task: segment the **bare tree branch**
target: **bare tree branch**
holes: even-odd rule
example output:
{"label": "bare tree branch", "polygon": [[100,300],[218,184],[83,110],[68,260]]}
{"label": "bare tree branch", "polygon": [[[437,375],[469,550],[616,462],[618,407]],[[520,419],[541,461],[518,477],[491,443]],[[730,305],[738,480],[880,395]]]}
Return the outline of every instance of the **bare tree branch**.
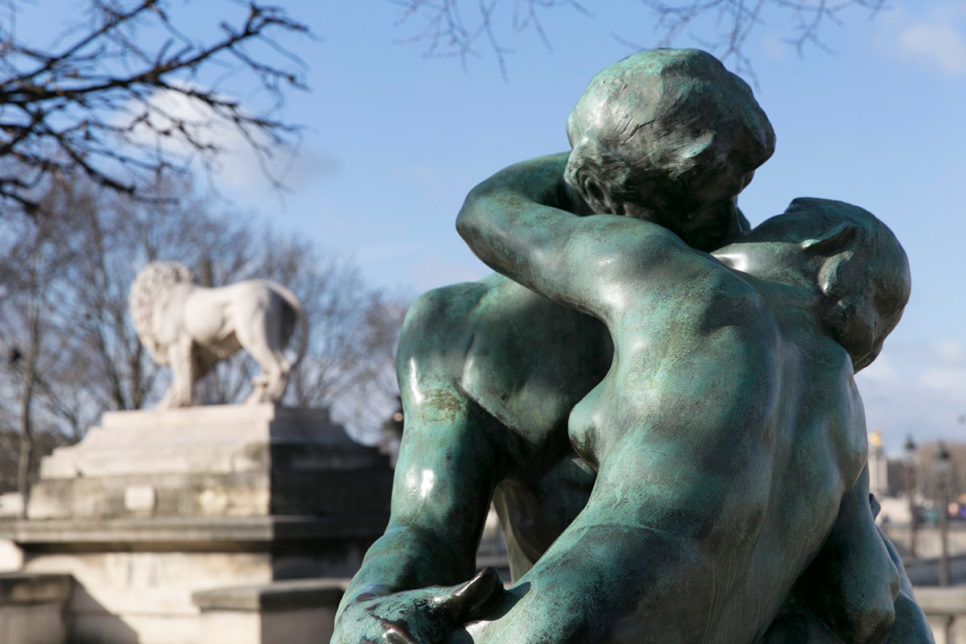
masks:
{"label": "bare tree branch", "polygon": [[[196,157],[209,169],[221,149],[203,134],[212,123],[227,124],[238,132],[262,159],[271,156],[274,148],[298,143],[300,129],[272,116],[282,104],[287,88],[304,89],[302,63],[279,43],[280,37],[308,33],[306,28],[279,8],[254,2],[226,1],[226,11],[233,8],[236,18],[218,24],[216,34],[204,39],[185,33],[170,6],[170,0],[90,0],[87,23],[77,25],[61,34],[49,48],[34,47],[19,40],[13,26],[23,0],[8,0],[2,5],[11,18],[0,22],[0,160],[0,199],[35,212],[42,181],[78,167],[94,183],[111,190],[140,197],[139,187],[156,175],[184,169]],[[201,81],[220,67],[229,76],[243,74],[254,79],[271,99],[271,105],[261,114],[251,113],[236,99]],[[181,97],[196,107],[195,119],[166,109],[158,98],[167,94]]]}
{"label": "bare tree branch", "polygon": [[[469,57],[480,57],[478,47],[482,41],[496,56],[502,77],[507,80],[506,56],[513,51],[501,45],[497,27],[494,23],[494,13],[498,5],[505,4],[499,0],[476,0],[472,3],[459,0],[386,0],[403,8],[396,26],[406,25],[420,18],[426,24],[413,35],[400,42],[407,43],[419,43],[425,46],[424,56],[434,58],[458,58],[465,69]],[[593,15],[577,0],[513,0],[512,32],[521,33],[533,29],[544,43],[549,47],[550,43],[542,24],[541,13],[555,8],[569,7],[589,16]],[[476,7],[467,12],[463,10],[464,5],[476,3]],[[464,21],[464,12],[475,16],[468,21]]]}
{"label": "bare tree branch", "polygon": [[692,37],[723,60],[733,59],[736,71],[754,76],[751,60],[745,51],[749,38],[753,31],[766,23],[765,14],[782,15],[790,20],[792,36],[784,39],[795,48],[799,55],[804,55],[806,47],[812,45],[830,51],[820,38],[820,33],[827,24],[842,25],[841,14],[850,9],[861,9],[873,16],[886,8],[886,0],[695,0],[688,2],[669,2],[662,0],[639,0],[656,13],[655,29],[664,34],[657,46],[670,46],[675,40],[703,18],[713,18],[715,26],[710,36],[693,33]]}
{"label": "bare tree branch", "polygon": [[[887,7],[885,0],[638,0],[654,14],[653,30],[660,34],[655,42],[636,43],[614,32],[615,39],[637,50],[655,46],[668,47],[687,33],[698,43],[724,60],[731,59],[738,73],[754,74],[747,48],[751,34],[767,22],[766,17],[782,17],[786,26],[790,20],[791,37],[785,38],[801,56],[809,45],[828,50],[819,36],[827,24],[840,25],[843,12],[850,9],[863,9],[873,16]],[[510,0],[386,0],[403,8],[396,25],[407,26],[417,22],[417,31],[402,42],[423,44],[427,57],[456,57],[465,67],[469,57],[481,56],[481,48],[487,48],[495,55],[502,77],[507,78],[506,56],[513,52],[504,43],[505,32],[516,34],[533,29],[541,40],[550,48],[550,39],[541,22],[541,15],[552,8],[570,7],[592,18],[592,13],[575,0],[512,0],[512,24],[506,28],[496,15],[499,8],[511,4]]]}
{"label": "bare tree branch", "polygon": [[[4,297],[0,312],[0,438],[4,430],[18,434],[17,453],[23,455],[20,483],[26,484],[35,465],[36,445],[49,435],[76,442],[103,411],[146,408],[158,400],[167,384],[168,370],[156,366],[140,343],[128,315],[128,292],[135,275],[149,260],[174,259],[183,262],[212,287],[252,278],[271,278],[289,287],[302,302],[310,323],[306,356],[292,375],[287,403],[330,408],[341,421],[374,434],[391,409],[397,392],[393,367],[395,342],[406,304],[366,285],[352,262],[318,253],[303,238],[280,236],[235,213],[214,213],[204,201],[192,197],[191,184],[173,177],[140,189],[148,202],[106,191],[82,178],[67,177],[67,181],[55,182],[38,200],[38,217],[11,217],[0,230],[0,290]],[[245,353],[215,367],[202,385],[207,403],[235,403],[247,397],[256,367]]]}

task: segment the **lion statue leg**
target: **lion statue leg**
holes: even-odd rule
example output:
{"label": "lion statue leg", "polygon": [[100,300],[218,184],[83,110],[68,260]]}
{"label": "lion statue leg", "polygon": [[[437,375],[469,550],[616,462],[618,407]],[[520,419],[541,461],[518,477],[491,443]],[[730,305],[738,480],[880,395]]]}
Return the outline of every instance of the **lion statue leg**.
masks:
{"label": "lion statue leg", "polygon": [[262,370],[262,373],[252,379],[253,391],[246,401],[246,404],[257,404],[267,402],[278,403],[281,399],[288,382],[291,366],[280,350],[271,349],[264,345],[256,347],[246,347],[249,353]]}
{"label": "lion statue leg", "polygon": [[262,372],[251,380],[254,388],[245,404],[256,404],[268,402],[279,403],[286,387],[291,369],[291,364],[281,351],[287,341],[283,306],[265,307],[265,315],[262,324],[248,325],[239,325],[235,330],[237,339],[241,345],[261,368]]}
{"label": "lion statue leg", "polygon": [[193,383],[196,378],[193,356],[193,341],[187,337],[182,337],[168,347],[168,363],[171,367],[172,373],[172,381],[168,390],[158,405],[159,409],[186,407],[191,406],[193,402]]}
{"label": "lion statue leg", "polygon": [[249,352],[262,369],[262,373],[252,379],[253,391],[246,400],[246,404],[257,404],[267,402],[276,403],[280,401],[286,387],[291,367],[289,362],[280,351],[266,350],[261,347]]}

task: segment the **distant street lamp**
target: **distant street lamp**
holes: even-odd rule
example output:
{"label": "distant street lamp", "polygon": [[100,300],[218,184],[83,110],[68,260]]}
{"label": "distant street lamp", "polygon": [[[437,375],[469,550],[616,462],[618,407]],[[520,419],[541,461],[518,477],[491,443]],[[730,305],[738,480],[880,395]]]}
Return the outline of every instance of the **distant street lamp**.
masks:
{"label": "distant street lamp", "polygon": [[948,475],[950,468],[950,454],[944,443],[940,441],[937,445],[935,460],[939,495],[939,514],[941,545],[941,554],[939,576],[939,586],[946,587],[950,585],[949,572],[948,541],[948,501],[947,497]]}
{"label": "distant street lamp", "polygon": [[906,483],[908,498],[908,503],[910,518],[910,530],[909,555],[912,559],[916,557],[916,538],[918,523],[917,518],[915,496],[915,467],[916,445],[910,433],[907,437],[904,447],[906,454]]}

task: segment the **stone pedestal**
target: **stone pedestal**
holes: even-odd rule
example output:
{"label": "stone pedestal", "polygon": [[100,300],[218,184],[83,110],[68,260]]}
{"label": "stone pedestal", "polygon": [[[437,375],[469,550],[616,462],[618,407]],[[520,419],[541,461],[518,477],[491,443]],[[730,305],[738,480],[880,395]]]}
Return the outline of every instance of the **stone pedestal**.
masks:
{"label": "stone pedestal", "polygon": [[67,640],[67,627],[64,607],[71,594],[71,578],[67,575],[42,575],[18,573],[0,573],[0,641],[4,644],[61,644]]}
{"label": "stone pedestal", "polygon": [[335,613],[349,580],[329,580],[280,581],[269,585],[231,588],[195,593],[194,601],[201,611],[200,641],[204,644],[272,644],[280,642],[287,644],[318,644],[328,642],[333,633]]}
{"label": "stone pedestal", "polygon": [[0,539],[11,539],[23,550],[24,571],[70,573],[76,583],[69,606],[72,642],[195,643],[200,637],[199,609],[192,601],[192,593],[225,587],[269,584],[277,580],[313,577],[350,577],[370,544],[381,534],[387,521],[392,474],[385,456],[352,442],[325,412],[263,405],[206,407],[158,412],[112,412],[79,445],[59,449],[41,463],[41,477],[28,500],[28,520],[0,523]]}

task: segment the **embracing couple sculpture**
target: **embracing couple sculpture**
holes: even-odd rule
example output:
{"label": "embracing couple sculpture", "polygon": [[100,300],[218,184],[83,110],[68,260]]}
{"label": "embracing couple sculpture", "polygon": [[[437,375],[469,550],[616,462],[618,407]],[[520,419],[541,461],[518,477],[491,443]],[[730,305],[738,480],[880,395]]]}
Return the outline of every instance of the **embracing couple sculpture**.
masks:
{"label": "embracing couple sculpture", "polygon": [[[391,521],[347,590],[336,619],[335,643],[390,642],[598,643],[613,642],[833,643],[933,641],[893,547],[877,528],[868,491],[865,414],[852,374],[873,361],[908,300],[910,284],[906,255],[890,231],[870,213],[846,203],[796,198],[785,212],[751,230],[735,204],[737,196],[774,149],[774,132],[747,85],[711,56],[695,49],[640,52],[598,73],[570,115],[567,128],[573,151],[510,166],[471,191],[456,226],[476,254],[500,274],[428,292],[414,302],[404,326],[396,359],[406,423],[394,484]],[[475,570],[475,554],[491,499],[505,529],[513,585],[505,590],[496,572]]]}

